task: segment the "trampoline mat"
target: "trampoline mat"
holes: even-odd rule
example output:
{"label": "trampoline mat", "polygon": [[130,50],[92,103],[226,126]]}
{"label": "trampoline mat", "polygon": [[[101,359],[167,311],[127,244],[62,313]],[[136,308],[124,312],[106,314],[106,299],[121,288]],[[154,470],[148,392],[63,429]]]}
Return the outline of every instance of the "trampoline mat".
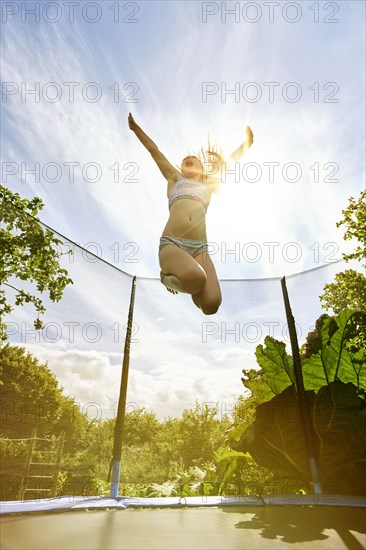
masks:
{"label": "trampoline mat", "polygon": [[57,550],[95,550],[135,549],[140,550],[193,550],[197,549],[214,550],[294,549],[330,550],[341,549],[365,549],[365,508],[314,506],[226,506],[228,507],[188,508],[169,509],[163,508],[113,510],[73,511],[53,513],[39,513],[7,515],[0,518],[1,534],[1,548],[5,550]]}

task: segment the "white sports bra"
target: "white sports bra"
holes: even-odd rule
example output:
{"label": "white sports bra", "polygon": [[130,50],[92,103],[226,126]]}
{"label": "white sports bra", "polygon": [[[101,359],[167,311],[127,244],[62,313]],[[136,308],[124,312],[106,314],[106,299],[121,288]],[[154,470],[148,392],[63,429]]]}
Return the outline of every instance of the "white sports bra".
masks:
{"label": "white sports bra", "polygon": [[206,211],[208,206],[209,200],[208,192],[206,186],[202,183],[195,180],[185,179],[187,178],[180,178],[176,183],[169,197],[169,210],[172,204],[179,199],[186,198],[199,201],[204,207]]}

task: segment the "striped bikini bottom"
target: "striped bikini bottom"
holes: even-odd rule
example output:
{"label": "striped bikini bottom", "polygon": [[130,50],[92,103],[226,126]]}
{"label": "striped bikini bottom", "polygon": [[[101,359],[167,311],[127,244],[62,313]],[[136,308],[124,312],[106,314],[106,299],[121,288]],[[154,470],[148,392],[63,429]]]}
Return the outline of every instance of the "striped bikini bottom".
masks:
{"label": "striped bikini bottom", "polygon": [[159,251],[165,246],[169,244],[174,244],[187,252],[193,257],[203,252],[208,251],[208,243],[204,241],[196,240],[184,239],[176,237],[168,236],[162,236],[160,239]]}

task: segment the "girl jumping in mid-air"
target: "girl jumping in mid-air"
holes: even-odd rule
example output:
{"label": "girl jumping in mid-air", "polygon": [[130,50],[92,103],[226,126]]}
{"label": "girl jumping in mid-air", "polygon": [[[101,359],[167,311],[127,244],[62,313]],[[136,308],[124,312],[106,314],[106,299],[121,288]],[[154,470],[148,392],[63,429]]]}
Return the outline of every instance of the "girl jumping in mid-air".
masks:
{"label": "girl jumping in mid-air", "polygon": [[221,291],[215,268],[208,252],[205,217],[212,194],[218,187],[221,179],[213,175],[219,171],[219,164],[238,161],[253,142],[253,135],[250,127],[246,127],[246,140],[225,162],[220,153],[210,150],[202,153],[205,164],[196,156],[186,156],[181,163],[180,171],[173,166],[160,151],[157,146],[144,132],[136,122],[130,112],[128,119],[129,127],[136,135],[141,142],[150,153],[167,182],[167,194],[169,201],[170,216],[162,234],[159,249],[160,275],[161,281],[172,294],[180,292],[191,294],[193,302],[204,314],[208,315],[216,313],[221,303]]}

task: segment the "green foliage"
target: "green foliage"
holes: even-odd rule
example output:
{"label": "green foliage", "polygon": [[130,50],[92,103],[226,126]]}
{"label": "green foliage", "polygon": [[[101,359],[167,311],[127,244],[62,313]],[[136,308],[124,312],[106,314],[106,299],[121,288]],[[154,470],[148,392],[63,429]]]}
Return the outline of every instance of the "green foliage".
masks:
{"label": "green foliage", "polygon": [[[349,269],[335,275],[335,281],[325,285],[324,292],[320,297],[321,301],[325,303],[321,306],[326,310],[331,309],[337,314],[344,309],[357,309],[366,313],[366,278],[364,274],[353,269]],[[349,240],[356,239],[359,243],[352,254],[343,254],[343,258],[347,261],[352,260],[363,261],[363,268],[366,267],[365,258],[366,260],[366,190],[360,193],[360,196],[357,201],[351,196],[348,207],[342,211],[344,216],[342,220],[336,224],[338,228],[342,225],[346,225],[346,231],[344,235],[344,240]],[[364,334],[362,339],[363,345],[366,345],[366,334]]]}
{"label": "green foliage", "polygon": [[[366,313],[366,277],[361,273],[350,269],[335,275],[335,282],[324,285],[324,292],[321,298],[325,303],[324,308],[327,309],[332,308],[336,315],[345,308],[354,308]],[[355,319],[353,322],[353,339],[350,340],[350,344],[359,348],[366,348],[366,326],[360,326]]]}
{"label": "green foliage", "polygon": [[[323,492],[335,492],[339,494],[365,494],[366,486],[364,472],[364,465],[366,458],[366,436],[365,432],[366,418],[365,401],[360,398],[354,385],[335,381],[321,388],[317,394],[313,391],[306,392],[315,434],[315,446]],[[298,404],[297,393],[292,385],[269,401],[258,406],[256,420],[246,431],[242,442],[244,450],[250,452],[258,463],[283,475],[300,480],[305,486],[309,484],[310,479],[307,454]]]}
{"label": "green foliage", "polygon": [[144,496],[177,496],[181,497],[194,496],[241,495],[250,495],[255,496],[267,491],[273,483],[273,475],[269,470],[258,465],[250,454],[232,449],[227,445],[218,448],[209,462],[184,468],[182,465],[165,483],[154,483],[144,489]]}
{"label": "green foliage", "polygon": [[222,495],[228,486],[230,481],[233,477],[237,469],[239,462],[246,458],[250,458],[248,454],[225,447],[221,447],[214,453],[214,464],[215,466],[213,479],[207,479],[212,482],[212,493]]}
{"label": "green foliage", "polygon": [[[312,354],[317,353],[321,350],[322,342],[322,336],[321,332],[322,326],[324,319],[328,318],[328,314],[322,314],[316,321],[314,330],[308,333],[305,343],[300,350],[301,358],[304,359],[310,357]],[[333,326],[335,331],[337,328],[337,326],[334,322]]]}
{"label": "green foliage", "polygon": [[22,347],[7,344],[0,349],[0,397],[2,405],[2,420],[1,431],[2,437],[11,438],[29,437],[35,427],[44,437],[65,431],[67,435],[67,442],[66,449],[73,448],[76,443],[81,447],[86,444],[88,419],[80,411],[73,399],[64,396],[56,378],[46,364],[42,364]]}
{"label": "green foliage", "polygon": [[[317,343],[310,357],[303,359],[302,366],[305,389],[319,390],[323,385],[335,380],[340,380],[346,383],[351,382],[356,385],[358,391],[366,391],[365,354],[365,350],[348,346],[349,340],[354,336],[352,323],[356,322],[358,327],[364,326],[366,321],[366,315],[356,310],[345,310],[335,318],[323,314],[321,323],[318,327],[318,336]],[[265,348],[261,345],[257,346],[256,355],[261,371],[242,371],[248,378],[242,379],[245,386],[252,391],[253,397],[258,404],[264,402],[279,394],[294,382],[294,373],[292,359],[285,351],[285,344],[267,335],[265,339]]]}
{"label": "green foliage", "polygon": [[24,468],[24,464],[27,448],[27,441],[11,441],[0,439],[0,500],[13,500],[17,498],[21,481],[21,475]]}
{"label": "green foliage", "polygon": [[[324,291],[320,298],[323,303],[322,307],[327,310],[332,309],[336,315],[345,309],[357,309],[366,314],[366,278],[364,274],[353,269],[349,269],[335,275],[335,279],[333,283],[325,284]],[[344,216],[342,220],[337,223],[337,227],[345,224],[346,228],[344,239],[349,240],[355,239],[360,243],[352,254],[343,254],[343,258],[347,261],[354,259],[363,262],[363,267],[366,267],[365,261],[366,257],[366,190],[361,193],[357,202],[352,196],[349,200],[349,204],[346,210],[342,211]],[[360,348],[366,348],[366,326],[360,327],[354,321],[353,326],[354,336],[349,345]]]}
{"label": "green foliage", "polygon": [[[65,431],[64,461],[67,465],[69,453],[75,453],[75,449],[83,450],[88,444],[90,429],[90,424],[86,416],[82,414],[73,399],[64,396],[56,378],[48,368],[46,364],[40,364],[38,360],[26,352],[24,348],[7,344],[0,349],[0,381],[1,423],[2,455],[0,477],[0,485],[4,493],[3,498],[13,499],[17,497],[22,476],[24,472],[27,446],[23,441],[3,441],[10,439],[30,438],[35,428],[37,429],[37,436],[42,438],[57,439],[61,433]],[[46,455],[38,454],[39,461],[48,462]],[[59,483],[60,490],[65,476],[60,476]],[[43,475],[48,475],[50,471],[44,471]]]}
{"label": "green foliage", "polygon": [[352,269],[349,269],[343,272],[340,272],[335,275],[335,282],[324,285],[324,292],[321,297],[321,300],[325,302],[324,309],[332,309],[336,315],[341,311],[347,308],[357,309],[366,312],[366,278],[363,274]]}
{"label": "green foliage", "polygon": [[261,345],[257,346],[256,351],[257,362],[261,367],[261,371],[249,370],[251,371],[243,370],[245,376],[242,380],[245,386],[251,390],[254,399],[259,403],[268,400],[294,381],[293,365],[291,356],[287,355],[285,349],[285,344],[274,339],[268,336],[265,340],[265,348]]}
{"label": "green foliage", "polygon": [[194,409],[184,410],[177,426],[180,439],[177,443],[177,452],[185,465],[193,464],[197,460],[204,461],[211,460],[214,452],[222,443],[223,435],[223,430],[230,425],[229,420],[225,417],[221,420],[217,418],[218,408],[209,406],[205,403],[202,407],[197,401]]}
{"label": "green foliage", "polygon": [[[203,486],[219,488],[220,484],[218,479],[224,477],[220,469],[214,486],[212,475],[212,462],[215,451],[223,442],[229,422],[226,418],[220,421],[217,417],[217,407],[200,406],[197,402],[194,408],[185,410],[180,418],[169,419],[159,422],[155,414],[145,409],[134,410],[126,414],[125,421],[122,452],[120,493],[132,496],[143,496],[183,494],[199,494],[199,485],[202,481],[200,471],[203,476],[210,475],[210,481],[204,480]],[[63,462],[63,468],[66,472],[61,491],[72,494],[108,494],[108,489],[104,484],[107,479],[112,453],[115,421],[112,419],[101,422],[93,422],[88,431],[89,445],[82,451],[68,455]],[[101,480],[99,486],[92,480]],[[221,460],[221,469],[225,468]]]}
{"label": "green foliage", "polygon": [[[220,447],[214,454],[212,461],[206,464],[202,464],[201,467],[194,465],[186,469],[182,467],[178,469],[171,479],[161,484],[154,483],[150,485],[147,491],[147,496],[178,496],[182,497],[193,496],[199,496],[222,495],[228,489],[230,489],[230,481],[237,469],[238,461],[249,456],[242,452],[232,450],[226,447]],[[234,487],[232,492],[236,492]]]}
{"label": "green foliage", "polygon": [[144,408],[139,409],[127,413],[125,417],[124,432],[124,445],[129,446],[133,445],[138,446],[146,444],[151,444],[155,439],[160,430],[160,424],[155,413],[149,411]]}
{"label": "green foliage", "polygon": [[[354,252],[350,254],[343,254],[344,259],[347,261],[353,259],[360,261],[362,260],[366,260],[366,190],[361,192],[361,194],[357,201],[352,197],[350,197],[348,207],[342,211],[343,216],[344,216],[342,220],[336,224],[338,228],[341,224],[346,226],[346,231],[344,237],[345,240],[350,240],[355,239],[361,244],[356,247]],[[362,266],[366,268],[366,263]]]}
{"label": "green foliage", "polygon": [[[233,494],[257,494],[259,488],[270,475],[264,468],[258,467],[250,456],[237,449],[230,448],[228,441],[230,422],[227,417],[218,418],[218,407],[196,403],[194,407],[183,412],[180,418],[170,418],[159,421],[154,413],[144,409],[134,410],[126,413],[122,453],[120,494],[135,496],[172,495],[202,495]],[[2,417],[2,437],[9,438],[30,437],[35,426],[39,437],[56,437],[64,430],[66,434],[61,471],[58,481],[58,495],[108,495],[110,486],[107,481],[112,455],[115,419],[89,421],[71,398],[64,396],[55,377],[48,368],[20,347],[7,345],[0,350]],[[16,499],[25,461],[27,446],[19,442],[6,441],[4,445],[6,461],[5,472],[0,473],[5,498]],[[254,414],[254,402],[240,401],[236,409],[236,423],[244,416],[251,422]]]}
{"label": "green foliage", "polygon": [[51,427],[59,418],[62,393],[58,385],[57,379],[49,370],[46,365],[42,365],[22,348],[8,344],[0,349],[0,396],[2,404],[3,421],[2,426],[2,435],[8,437],[27,437],[35,426],[48,433]]}
{"label": "green foliage", "polygon": [[[236,426],[245,424],[249,424],[253,422],[255,417],[255,408],[256,402],[253,396],[247,395],[240,395],[234,405],[233,412],[233,425]],[[244,370],[245,373],[250,372],[258,372],[256,371],[250,371]],[[232,433],[232,430],[229,432]]]}
{"label": "green foliage", "polygon": [[[352,310],[344,310],[335,319],[325,315],[317,325],[317,336],[316,345],[313,340],[312,352],[303,355],[302,364],[303,379],[315,437],[314,443],[324,491],[352,494],[365,494],[364,464],[366,459],[366,406],[365,393],[366,387],[365,350],[348,343],[354,336],[354,322],[359,326],[366,323],[366,314]],[[308,460],[294,379],[292,363],[284,351],[284,344],[268,337],[264,340],[267,347],[257,346],[257,358],[262,369],[257,376],[251,376],[250,380],[244,380],[244,384],[251,389],[258,404],[255,421],[244,429],[239,426],[234,431],[234,437],[239,443],[236,448],[251,454],[259,464],[284,476],[297,479],[309,488],[310,476],[308,466]]]}
{"label": "green foliage", "polygon": [[[61,241],[47,228],[43,228],[37,216],[38,212],[44,206],[40,198],[35,197],[33,200],[23,199],[0,184],[0,220],[6,227],[0,229],[0,286],[0,318],[9,313],[17,306],[32,302],[37,312],[38,316],[34,323],[36,329],[42,328],[42,322],[39,317],[45,310],[42,300],[29,289],[29,283],[35,283],[37,292],[41,293],[48,291],[50,299],[54,301],[59,301],[66,286],[73,281],[68,276],[68,272],[60,267],[59,260],[62,255],[60,247]],[[6,324],[0,323],[0,339],[6,340]],[[11,292],[15,293],[14,306],[10,301],[8,295]],[[6,287],[8,294],[6,294],[4,287]]]}
{"label": "green foliage", "polygon": [[337,380],[346,383],[350,382],[356,386],[358,392],[364,394],[366,389],[366,349],[348,345],[350,341],[354,342],[354,329],[355,325],[359,330],[366,325],[366,314],[353,310],[344,310],[335,319],[327,315],[323,320],[320,333],[321,339],[321,347],[318,352],[303,360],[302,367],[305,388],[317,391],[324,385]]}

